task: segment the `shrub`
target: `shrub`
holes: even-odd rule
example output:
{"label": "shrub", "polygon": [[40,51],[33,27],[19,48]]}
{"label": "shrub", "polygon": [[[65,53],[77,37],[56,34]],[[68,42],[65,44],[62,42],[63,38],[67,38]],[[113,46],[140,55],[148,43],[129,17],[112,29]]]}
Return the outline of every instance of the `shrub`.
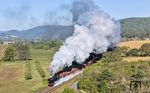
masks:
{"label": "shrub", "polygon": [[111,72],[107,69],[103,71],[102,72],[98,78],[98,81],[107,80],[105,81],[113,80],[113,76],[112,72]]}
{"label": "shrub", "polygon": [[88,79],[83,79],[79,81],[78,84],[78,88],[87,92],[88,93],[98,93],[96,84],[93,84],[95,83]]}
{"label": "shrub", "polygon": [[98,91],[101,93],[107,93],[108,91],[108,85],[106,80],[103,80],[99,82],[98,87]]}
{"label": "shrub", "polygon": [[127,54],[127,56],[139,56],[139,50],[135,48],[132,49],[131,48]]}
{"label": "shrub", "polygon": [[67,87],[65,88],[64,88],[62,92],[59,93],[77,93],[74,89]]}
{"label": "shrub", "polygon": [[27,80],[32,79],[31,64],[32,63],[28,62],[25,64],[25,79]]}
{"label": "shrub", "polygon": [[122,60],[122,50],[118,48],[117,47],[114,51],[105,53],[104,55],[104,59],[103,57],[102,62],[118,62]]}
{"label": "shrub", "polygon": [[41,65],[39,61],[35,61],[36,68],[41,77],[44,78],[45,77],[45,73],[44,70]]}
{"label": "shrub", "polygon": [[146,73],[142,70],[138,70],[131,76],[135,79],[141,79],[145,77],[146,75]]}

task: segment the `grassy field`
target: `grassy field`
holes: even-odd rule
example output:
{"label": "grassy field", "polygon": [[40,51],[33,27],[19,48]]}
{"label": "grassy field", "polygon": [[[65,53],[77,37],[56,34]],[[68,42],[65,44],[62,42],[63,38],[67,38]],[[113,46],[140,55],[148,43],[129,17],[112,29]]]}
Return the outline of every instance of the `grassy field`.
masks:
{"label": "grassy field", "polygon": [[46,74],[46,78],[50,77],[49,76],[49,74],[48,67],[49,69],[50,60],[52,57],[52,55],[54,51],[52,50],[39,50],[31,49],[32,60],[29,61],[31,63],[32,73],[32,79],[30,80],[25,80],[24,78],[25,68],[25,64],[27,61],[23,61],[7,62],[0,62],[0,93],[33,93],[37,88],[38,90],[38,88],[43,86],[43,80],[40,76],[35,67],[35,63],[33,63],[37,60],[39,60],[41,64],[44,69]]}
{"label": "grassy field", "polygon": [[[126,46],[132,49],[133,48],[140,48],[142,44],[146,43],[150,43],[150,40],[143,40],[139,41],[129,41],[120,43],[118,46],[123,47],[121,46]],[[150,57],[126,57],[125,56],[124,61],[131,62],[135,62],[140,60],[145,61],[146,61],[150,60]]]}
{"label": "grassy field", "polygon": [[142,44],[146,43],[150,43],[150,40],[142,40],[140,41],[129,41],[120,43],[118,46],[123,47],[121,46],[126,46],[130,48],[140,48]]}
{"label": "grassy field", "polygon": [[[32,77],[32,79],[30,80],[25,80],[24,78],[25,68],[25,64],[27,61],[4,62],[0,62],[0,93],[31,93],[35,92],[35,90],[41,87],[46,86],[46,85],[47,84],[43,85],[43,80],[40,76],[36,69],[34,61],[39,60],[44,70],[46,75],[46,80],[49,76],[49,69],[50,61],[52,58],[54,53],[54,49],[50,50],[43,50],[29,49],[31,50],[32,60],[28,61],[31,63]],[[150,39],[149,41],[133,41],[123,42],[118,46],[127,46],[131,48],[138,48],[144,43],[150,43]],[[128,57],[123,59],[126,61],[131,62],[141,60],[150,60],[150,57]],[[7,46],[4,46],[4,48],[0,47],[0,51],[1,57],[3,54],[3,49]]]}

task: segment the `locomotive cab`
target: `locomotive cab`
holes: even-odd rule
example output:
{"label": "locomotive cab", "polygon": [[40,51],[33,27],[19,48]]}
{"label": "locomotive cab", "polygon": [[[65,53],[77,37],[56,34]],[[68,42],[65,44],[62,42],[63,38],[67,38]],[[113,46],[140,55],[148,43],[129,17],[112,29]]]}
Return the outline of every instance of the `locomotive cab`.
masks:
{"label": "locomotive cab", "polygon": [[50,78],[49,80],[48,78],[48,86],[51,87],[54,85],[54,81]]}
{"label": "locomotive cab", "polygon": [[48,80],[48,86],[50,86],[50,87],[54,85],[56,83],[54,82],[60,79],[60,76],[59,75],[55,75],[55,76],[49,79]]}

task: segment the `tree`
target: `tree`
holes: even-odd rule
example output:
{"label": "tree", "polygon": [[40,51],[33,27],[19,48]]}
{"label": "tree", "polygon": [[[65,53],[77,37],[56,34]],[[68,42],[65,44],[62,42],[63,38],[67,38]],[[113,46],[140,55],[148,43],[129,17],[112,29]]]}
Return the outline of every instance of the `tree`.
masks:
{"label": "tree", "polygon": [[31,59],[31,56],[29,48],[27,44],[19,42],[20,43],[16,43],[13,45],[15,48],[17,53],[18,59],[23,60],[27,60]]}
{"label": "tree", "polygon": [[49,46],[51,48],[55,47],[58,48],[62,45],[62,41],[58,39],[54,39],[56,40],[52,40]]}
{"label": "tree", "polygon": [[15,52],[14,48],[12,46],[8,46],[5,51],[4,54],[3,60],[5,61],[9,61],[14,60]]}
{"label": "tree", "polygon": [[146,43],[142,45],[140,49],[143,53],[144,52],[145,57],[146,56],[150,56],[150,43]]}

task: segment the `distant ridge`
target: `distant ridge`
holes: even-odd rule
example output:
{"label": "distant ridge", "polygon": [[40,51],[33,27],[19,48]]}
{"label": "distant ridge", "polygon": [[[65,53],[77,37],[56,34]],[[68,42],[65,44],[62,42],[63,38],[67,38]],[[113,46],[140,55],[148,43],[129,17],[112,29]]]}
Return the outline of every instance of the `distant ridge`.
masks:
{"label": "distant ridge", "polygon": [[71,35],[72,35],[74,28],[72,25],[70,26],[54,25],[44,25],[46,26],[41,26],[35,27],[31,29],[19,31],[17,30],[13,30],[0,32],[0,37],[1,39],[10,38],[17,37],[15,38],[26,40],[42,39],[54,39],[56,38],[64,40],[65,39]]}
{"label": "distant ridge", "polygon": [[[0,31],[0,38],[3,39],[7,39],[16,38],[26,40],[44,39],[56,39],[56,38],[58,39],[65,40],[65,39],[73,34],[74,26],[72,25],[68,26],[58,25],[44,25],[46,26],[41,26],[35,27],[31,29],[19,31],[17,30],[4,31]],[[142,38],[149,38],[150,36],[150,17],[134,17],[136,18],[132,17],[134,18],[130,18],[122,19],[120,20],[122,33],[122,37],[128,38],[132,38],[136,37],[144,39]]]}

